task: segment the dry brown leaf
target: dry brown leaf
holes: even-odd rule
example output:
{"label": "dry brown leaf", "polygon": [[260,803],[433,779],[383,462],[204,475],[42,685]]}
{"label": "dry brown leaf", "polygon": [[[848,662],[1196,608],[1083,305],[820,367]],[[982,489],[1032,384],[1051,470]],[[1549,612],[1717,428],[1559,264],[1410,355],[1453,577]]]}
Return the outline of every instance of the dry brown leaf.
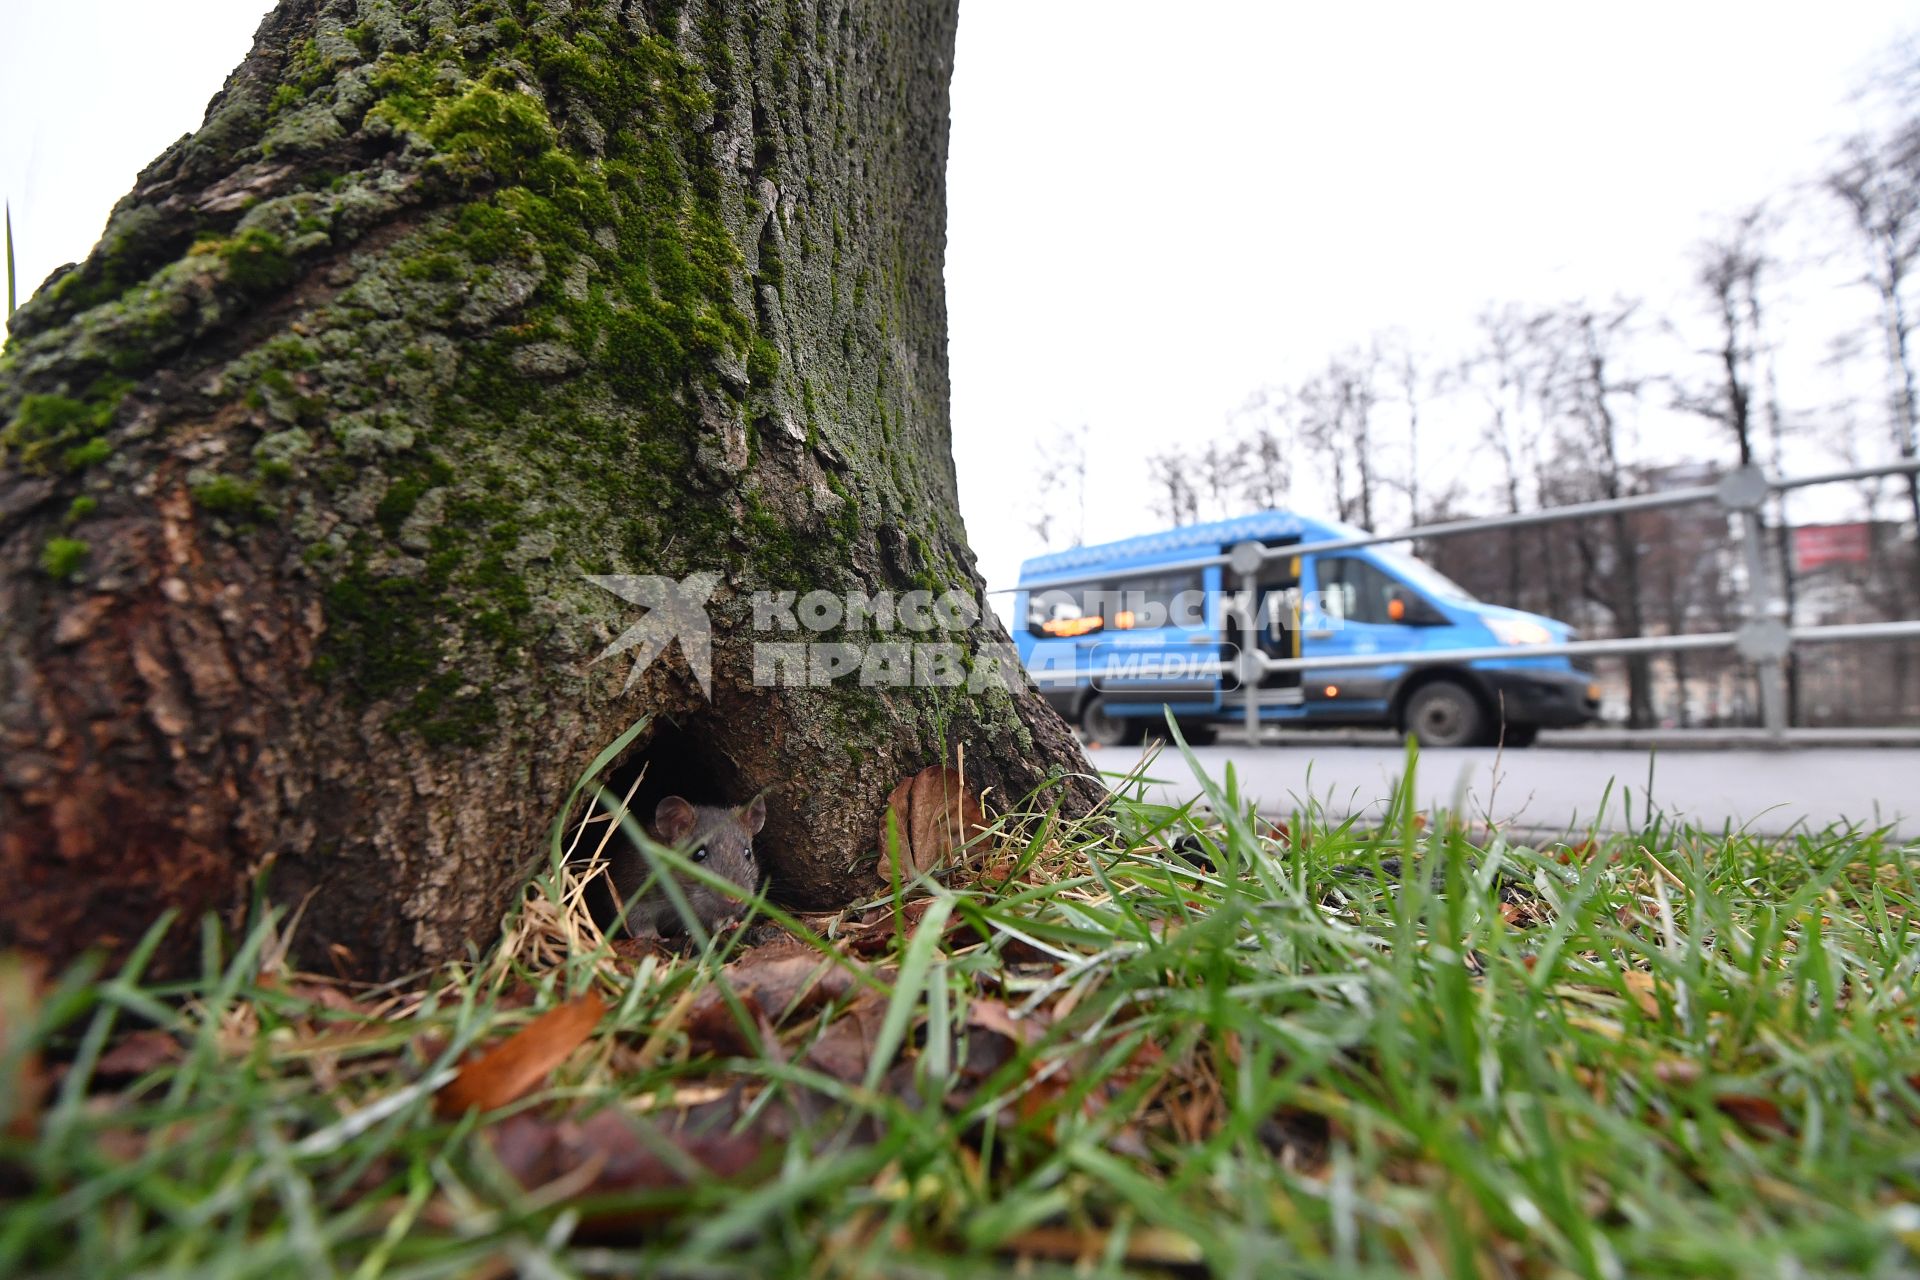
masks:
{"label": "dry brown leaf", "polygon": [[1655,1080],[1665,1085],[1680,1086],[1689,1085],[1698,1081],[1703,1073],[1699,1062],[1687,1059],[1662,1059],[1654,1064],[1652,1074]]}
{"label": "dry brown leaf", "polygon": [[1019,1044],[1024,1045],[1040,1038],[1047,1029],[1050,1019],[1043,1013],[1038,1012],[1016,1019],[1006,1004],[999,1000],[985,997],[976,997],[968,1003],[967,1021],[970,1026],[997,1033]]}
{"label": "dry brown leaf", "polygon": [[258,980],[261,989],[281,991],[297,999],[332,1011],[365,1016],[371,1009],[355,999],[334,980],[320,975],[296,974],[289,977],[269,973]]}
{"label": "dry brown leaf", "polygon": [[333,1024],[320,1030],[295,1034],[283,1040],[276,1040],[274,1051],[277,1058],[288,1060],[304,1058],[334,1057],[367,1047],[385,1045],[398,1047],[398,1040],[392,1024],[382,1022],[363,1025],[347,1025]]}
{"label": "dry brown leaf", "polygon": [[473,1109],[494,1110],[538,1088],[545,1078],[588,1038],[605,1013],[605,1003],[597,993],[591,992],[541,1015],[504,1042],[462,1066],[455,1078],[442,1088],[436,1098],[436,1112],[443,1117],[453,1117]]}
{"label": "dry brown leaf", "polygon": [[[775,1022],[793,1015],[811,1012],[851,992],[858,979],[844,964],[834,962],[811,948],[802,946],[757,948],[724,968],[722,979],[751,1017]],[[708,987],[695,998],[686,1016],[686,1028],[696,1048],[712,1052],[743,1052],[752,1047],[718,985]]]}
{"label": "dry brown leaf", "polygon": [[[891,905],[875,909],[859,926],[849,929],[843,936],[847,949],[855,955],[870,956],[884,953],[890,949],[903,930],[910,936],[933,903],[933,898],[922,898],[902,904],[897,913]],[[965,933],[971,928],[962,917],[955,915],[949,917],[944,936],[949,939]]]}
{"label": "dry brown leaf", "polygon": [[[1091,1264],[1103,1258],[1109,1245],[1110,1230],[1091,1227],[1043,1226],[1028,1229],[1004,1243],[1002,1250],[1021,1257],[1037,1257],[1058,1260],[1080,1260]],[[1204,1260],[1204,1252],[1194,1239],[1172,1229],[1143,1225],[1128,1231],[1121,1256],[1126,1262],[1178,1266],[1196,1265]]]}
{"label": "dry brown leaf", "polygon": [[25,1140],[35,1134],[49,1084],[39,1052],[27,1044],[44,989],[45,967],[40,961],[11,952],[0,955],[0,1131]]}
{"label": "dry brown leaf", "polygon": [[176,1036],[157,1028],[146,1028],[121,1036],[99,1059],[95,1068],[95,1078],[104,1081],[122,1081],[141,1077],[161,1067],[178,1063],[185,1057],[185,1051]]}
{"label": "dry brown leaf", "polygon": [[1759,1136],[1787,1135],[1792,1133],[1792,1127],[1778,1103],[1771,1099],[1759,1095],[1727,1093],[1716,1096],[1713,1102],[1719,1110],[1737,1122],[1750,1133]]}
{"label": "dry brown leaf", "polygon": [[1576,862],[1585,863],[1598,849],[1594,841],[1589,839],[1570,846],[1564,846],[1558,855],[1558,861],[1564,865],[1570,865]]}
{"label": "dry brown leaf", "polygon": [[890,857],[890,827],[897,828],[905,872],[909,875],[922,874],[945,863],[960,846],[986,828],[986,821],[977,799],[967,791],[963,777],[950,767],[932,766],[909,778],[902,779],[889,796],[887,812],[882,815],[879,836],[880,856],[884,867]]}
{"label": "dry brown leaf", "polygon": [[[696,1179],[739,1177],[766,1163],[767,1140],[755,1132],[735,1134],[720,1126],[708,1131],[668,1129],[616,1109],[604,1109],[587,1118],[551,1118],[527,1112],[510,1117],[492,1130],[492,1146],[502,1166],[528,1191],[543,1189],[563,1200],[647,1192],[665,1192],[691,1186]],[[603,1240],[628,1238],[673,1215],[675,1206],[657,1203],[638,1209],[594,1212],[582,1221],[581,1238]]]}
{"label": "dry brown leaf", "polygon": [[864,1079],[887,1007],[887,1000],[876,992],[862,992],[806,1049],[803,1061],[810,1067],[844,1082],[853,1083]]}
{"label": "dry brown leaf", "polygon": [[[959,1078],[971,1084],[983,1081],[997,1074],[1013,1060],[1025,1045],[1040,1038],[1047,1030],[1051,1020],[1043,1010],[1021,1019],[1014,1019],[1006,1005],[997,999],[977,996],[968,1003],[966,1024],[969,1030],[959,1068]],[[952,1103],[964,1100],[966,1091],[957,1091],[949,1097]]]}
{"label": "dry brown leaf", "polygon": [[1652,973],[1639,970],[1623,970],[1621,976],[1628,992],[1645,1015],[1651,1018],[1659,1018],[1661,1006],[1658,981]]}

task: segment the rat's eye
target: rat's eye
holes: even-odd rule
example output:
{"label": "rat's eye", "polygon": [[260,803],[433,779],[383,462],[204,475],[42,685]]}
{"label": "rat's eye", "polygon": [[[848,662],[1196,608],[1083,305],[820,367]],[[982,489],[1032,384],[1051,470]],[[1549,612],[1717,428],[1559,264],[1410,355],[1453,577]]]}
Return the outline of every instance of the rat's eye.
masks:
{"label": "rat's eye", "polygon": [[703,846],[694,851],[692,855],[692,860],[697,863],[706,861],[708,854],[708,849]]}

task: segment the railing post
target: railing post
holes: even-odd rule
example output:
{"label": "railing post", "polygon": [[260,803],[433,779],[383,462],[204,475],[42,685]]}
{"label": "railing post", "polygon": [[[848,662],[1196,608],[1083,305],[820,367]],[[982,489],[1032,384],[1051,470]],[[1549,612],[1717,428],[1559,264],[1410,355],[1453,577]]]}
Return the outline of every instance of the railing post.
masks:
{"label": "railing post", "polygon": [[1739,515],[1746,581],[1746,616],[1735,643],[1738,653],[1757,668],[1763,728],[1777,736],[1787,728],[1785,661],[1791,649],[1791,632],[1775,603],[1767,573],[1762,507],[1772,487],[1759,467],[1750,466],[1724,475],[1718,485],[1721,506]]}
{"label": "railing post", "polygon": [[1229,553],[1231,569],[1238,579],[1246,610],[1242,615],[1243,639],[1253,641],[1252,648],[1242,644],[1239,656],[1245,737],[1248,747],[1260,746],[1259,691],[1263,668],[1259,660],[1258,642],[1260,605],[1258,594],[1258,575],[1266,559],[1266,548],[1257,541],[1244,541],[1234,545]]}

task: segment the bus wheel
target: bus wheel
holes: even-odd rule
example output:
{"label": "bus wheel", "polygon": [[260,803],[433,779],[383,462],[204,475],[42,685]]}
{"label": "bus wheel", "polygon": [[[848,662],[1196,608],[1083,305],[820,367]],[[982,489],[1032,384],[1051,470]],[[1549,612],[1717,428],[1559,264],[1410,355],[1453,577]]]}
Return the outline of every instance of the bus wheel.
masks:
{"label": "bus wheel", "polygon": [[1450,680],[1437,680],[1418,689],[1409,700],[1405,714],[1406,731],[1423,747],[1459,747],[1479,745],[1483,739],[1486,718],[1479,703],[1470,690]]}
{"label": "bus wheel", "polygon": [[1104,747],[1134,745],[1143,740],[1145,725],[1141,718],[1112,716],[1108,711],[1104,696],[1095,696],[1087,702],[1081,712],[1080,725],[1090,742]]}

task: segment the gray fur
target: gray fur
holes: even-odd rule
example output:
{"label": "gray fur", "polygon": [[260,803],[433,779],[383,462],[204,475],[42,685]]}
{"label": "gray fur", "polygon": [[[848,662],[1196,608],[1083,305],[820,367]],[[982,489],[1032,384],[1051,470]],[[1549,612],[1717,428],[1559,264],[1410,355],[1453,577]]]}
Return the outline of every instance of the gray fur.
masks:
{"label": "gray fur", "polygon": [[[701,924],[710,931],[739,913],[745,900],[755,894],[760,876],[751,841],[765,822],[765,801],[757,798],[738,808],[694,805],[676,795],[660,800],[648,832],[654,839],[697,861],[703,868],[739,887],[732,895],[681,874],[675,880]],[[669,936],[686,932],[686,923],[659,881],[635,902],[634,897],[649,876],[652,867],[640,850],[624,842],[612,852],[610,874],[622,904],[632,903],[626,918],[627,930],[634,937]]]}

